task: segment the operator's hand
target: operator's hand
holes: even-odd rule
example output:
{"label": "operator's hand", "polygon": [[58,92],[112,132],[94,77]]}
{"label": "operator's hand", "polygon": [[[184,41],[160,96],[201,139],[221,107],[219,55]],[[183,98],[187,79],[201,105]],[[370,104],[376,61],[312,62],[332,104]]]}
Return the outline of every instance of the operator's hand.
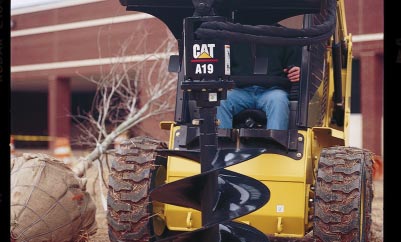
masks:
{"label": "operator's hand", "polygon": [[287,76],[291,82],[298,82],[300,79],[300,67],[296,66],[292,66],[288,68],[284,68],[283,72],[287,73]]}

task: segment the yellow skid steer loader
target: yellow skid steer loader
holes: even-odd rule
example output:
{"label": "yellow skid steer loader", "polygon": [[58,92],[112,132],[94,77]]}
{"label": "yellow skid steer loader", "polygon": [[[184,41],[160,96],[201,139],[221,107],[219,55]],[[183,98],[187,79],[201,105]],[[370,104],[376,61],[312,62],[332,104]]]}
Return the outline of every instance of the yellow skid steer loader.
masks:
{"label": "yellow skid steer loader", "polygon": [[[348,133],[350,112],[352,40],[347,31],[343,0],[123,0],[119,1],[127,10],[143,12],[153,15],[165,23],[177,40],[179,54],[170,57],[169,71],[178,73],[175,120],[161,123],[161,128],[171,132],[168,144],[146,137],[135,137],[121,144],[121,148],[116,151],[109,180],[108,213],[109,236],[111,241],[232,242],[261,242],[286,240],[295,241],[369,241],[371,221],[372,183],[372,154],[366,150],[348,146]],[[221,100],[225,100],[230,89],[244,85],[276,86],[289,89],[289,121],[287,130],[266,129],[266,115],[260,110],[245,110],[234,116],[232,129],[219,128],[216,112]],[[253,53],[250,73],[242,75],[232,73],[231,49],[238,43],[253,45],[266,45],[297,46],[300,51],[300,82],[293,85],[286,77],[281,78],[270,76],[266,71],[269,61],[265,56]]]}

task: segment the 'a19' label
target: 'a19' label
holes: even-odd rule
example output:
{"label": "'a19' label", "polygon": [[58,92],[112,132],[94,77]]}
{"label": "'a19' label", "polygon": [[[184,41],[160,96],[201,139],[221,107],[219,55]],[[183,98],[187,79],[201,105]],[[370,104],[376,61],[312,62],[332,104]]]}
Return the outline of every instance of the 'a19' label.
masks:
{"label": "'a19' label", "polygon": [[214,52],[215,44],[194,44],[193,47],[193,58],[191,61],[192,63],[196,63],[195,72],[195,74],[213,74],[214,72],[214,63],[218,62],[218,61],[214,56]]}

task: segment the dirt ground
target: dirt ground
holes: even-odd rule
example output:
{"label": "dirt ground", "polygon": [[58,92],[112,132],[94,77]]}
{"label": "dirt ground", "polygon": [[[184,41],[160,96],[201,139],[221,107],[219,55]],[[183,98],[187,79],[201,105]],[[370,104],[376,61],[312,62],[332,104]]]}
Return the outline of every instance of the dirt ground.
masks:
{"label": "dirt ground", "polygon": [[[109,242],[106,216],[106,212],[103,208],[102,204],[101,189],[106,200],[107,196],[107,191],[104,185],[100,190],[98,175],[98,168],[96,163],[88,172],[88,180],[87,189],[96,203],[97,207],[97,212],[96,219],[98,224],[98,228],[97,233],[89,237],[89,242]],[[374,180],[374,198],[372,206],[372,218],[373,222],[372,227],[372,242],[383,242],[383,180]],[[107,174],[105,178],[107,182]]]}

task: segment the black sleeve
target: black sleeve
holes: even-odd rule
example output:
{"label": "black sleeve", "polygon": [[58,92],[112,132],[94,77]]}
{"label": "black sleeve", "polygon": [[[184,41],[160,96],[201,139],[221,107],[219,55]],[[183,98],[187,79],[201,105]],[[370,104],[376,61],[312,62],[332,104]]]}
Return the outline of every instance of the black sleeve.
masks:
{"label": "black sleeve", "polygon": [[288,46],[285,51],[284,64],[285,66],[294,65],[300,67],[301,65],[301,53],[302,47],[300,46]]}

